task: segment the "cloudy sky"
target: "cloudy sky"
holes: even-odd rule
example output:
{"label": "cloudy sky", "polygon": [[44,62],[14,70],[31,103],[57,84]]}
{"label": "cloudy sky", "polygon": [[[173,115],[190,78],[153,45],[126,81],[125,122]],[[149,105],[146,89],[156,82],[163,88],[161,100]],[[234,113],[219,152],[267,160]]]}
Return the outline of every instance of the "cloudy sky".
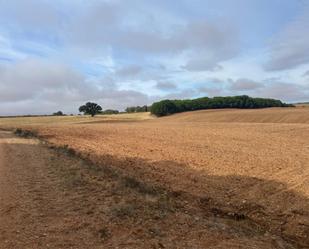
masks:
{"label": "cloudy sky", "polygon": [[49,113],[61,110],[67,113],[76,113],[79,106],[87,101],[95,101],[102,105],[103,109],[112,108],[122,109],[131,105],[144,105],[163,98],[190,98],[204,96],[246,95],[277,98],[288,102],[309,101],[309,0],[143,0],[0,0],[0,115],[29,114],[38,114]]}

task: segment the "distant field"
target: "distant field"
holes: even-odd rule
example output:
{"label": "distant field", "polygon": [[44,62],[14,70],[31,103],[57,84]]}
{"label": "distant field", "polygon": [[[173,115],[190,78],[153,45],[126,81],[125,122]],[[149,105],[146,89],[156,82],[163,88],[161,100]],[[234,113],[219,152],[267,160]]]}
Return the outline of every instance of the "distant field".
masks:
{"label": "distant field", "polygon": [[[254,123],[309,123],[309,108],[305,108],[308,106],[299,106],[296,108],[278,108],[256,109],[219,109],[205,110],[176,114],[162,118],[156,120],[160,122],[163,120],[182,122],[225,122]],[[33,117],[11,117],[0,118],[0,127],[15,127],[27,125],[52,125],[75,124],[98,123],[115,122],[138,121],[143,121],[157,119],[148,112],[142,113],[119,114],[107,115],[98,115],[94,117],[86,116],[55,116]]]}
{"label": "distant field", "polygon": [[59,117],[0,119],[0,127],[13,127],[22,126],[34,128],[51,143],[58,145],[66,145],[81,153],[100,165],[107,165],[125,172],[125,174],[150,183],[160,185],[177,192],[184,192],[197,197],[212,200],[219,205],[232,207],[258,223],[287,238],[309,244],[309,205],[309,108],[277,108],[250,110],[227,109],[223,110],[207,110],[183,113],[161,118],[152,118],[149,113],[88,117]]}
{"label": "distant field", "polygon": [[306,103],[302,103],[294,104],[298,107],[309,107],[309,102],[304,102]]}
{"label": "distant field", "polygon": [[119,114],[107,115],[98,115],[94,117],[86,116],[77,116],[79,115],[71,116],[55,116],[33,117],[15,117],[9,118],[11,117],[0,118],[0,127],[4,128],[5,127],[17,127],[27,125],[56,125],[71,124],[75,124],[91,122],[98,122],[121,121],[138,121],[151,119],[155,118],[148,113]]}
{"label": "distant field", "polygon": [[309,124],[309,108],[303,107],[297,107],[295,108],[278,108],[256,109],[246,109],[242,110],[236,109],[222,109],[218,110],[214,109],[210,110],[203,110],[199,111],[176,114],[172,116],[165,118],[172,121],[189,122],[220,122],[227,123],[231,122],[235,123],[300,123]]}

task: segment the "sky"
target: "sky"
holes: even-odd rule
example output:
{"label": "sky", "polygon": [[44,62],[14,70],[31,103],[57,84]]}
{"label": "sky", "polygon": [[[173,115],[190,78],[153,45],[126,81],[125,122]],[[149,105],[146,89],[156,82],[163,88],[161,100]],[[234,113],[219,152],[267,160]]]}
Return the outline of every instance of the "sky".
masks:
{"label": "sky", "polygon": [[178,99],[204,97],[242,95],[276,98],[286,102],[296,102],[309,101],[309,0],[139,0],[0,0],[0,115],[41,114],[49,114],[60,110],[66,113],[78,113],[78,107],[88,101],[97,102],[104,109],[117,109],[122,110],[128,106],[150,104],[161,99]]}

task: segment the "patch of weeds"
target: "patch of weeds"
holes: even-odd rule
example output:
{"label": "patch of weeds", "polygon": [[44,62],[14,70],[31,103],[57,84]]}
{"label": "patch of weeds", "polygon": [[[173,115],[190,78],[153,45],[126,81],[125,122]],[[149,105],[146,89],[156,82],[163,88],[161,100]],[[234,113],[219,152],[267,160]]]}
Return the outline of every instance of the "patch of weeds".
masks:
{"label": "patch of weeds", "polygon": [[58,150],[65,153],[66,155],[73,156],[77,156],[78,154],[75,149],[72,148],[67,145],[65,145],[57,147]]}
{"label": "patch of weeds", "polygon": [[28,130],[24,130],[20,128],[18,128],[14,130],[14,134],[20,137],[27,138],[29,138],[38,137],[38,133],[35,131]]}
{"label": "patch of weeds", "polygon": [[111,208],[111,213],[113,217],[117,218],[121,218],[134,217],[136,214],[137,210],[137,206],[133,204],[126,204],[122,205],[118,205]]}
{"label": "patch of weeds", "polygon": [[23,130],[19,128],[18,128],[14,130],[14,134],[20,136],[22,134]]}
{"label": "patch of weeds", "polygon": [[231,219],[238,221],[245,220],[246,218],[245,214],[233,212],[230,212],[217,208],[214,207],[209,210],[215,215],[213,216],[223,217]]}
{"label": "patch of weeds", "polygon": [[148,231],[150,235],[150,236],[154,238],[155,237],[162,237],[166,235],[163,233],[162,232],[159,228],[149,228]]}
{"label": "patch of weeds", "polygon": [[103,227],[105,228],[101,228],[98,232],[99,235],[101,239],[105,240],[111,237],[111,234],[109,230],[107,229],[109,228]]}
{"label": "patch of weeds", "polygon": [[69,180],[68,184],[73,187],[80,187],[85,185],[86,183],[84,180],[79,177],[73,176],[75,177],[73,177]]}
{"label": "patch of weeds", "polygon": [[170,194],[172,197],[177,198],[182,197],[180,196],[184,195],[184,191],[183,191],[177,190],[179,191],[171,191]]}
{"label": "patch of weeds", "polygon": [[64,182],[67,187],[71,188],[75,188],[84,186],[88,183],[87,182],[80,173],[81,172],[73,171],[68,171],[63,174],[63,176]]}
{"label": "patch of weeds", "polygon": [[245,220],[246,218],[246,216],[244,214],[240,213],[229,212],[228,214],[227,212],[227,215],[228,217],[237,221]]}
{"label": "patch of weeds", "polygon": [[209,206],[212,202],[212,198],[208,197],[202,197],[199,199],[199,203],[202,207],[206,207]]}
{"label": "patch of weeds", "polygon": [[168,198],[170,197],[166,195],[161,195],[157,202],[152,204],[152,208],[156,210],[160,218],[164,217],[169,213],[171,213],[175,211],[175,204],[172,199]]}
{"label": "patch of weeds", "polygon": [[143,194],[156,195],[160,194],[162,192],[161,189],[157,188],[156,188],[153,186],[151,186],[139,181],[132,177],[126,177],[128,176],[122,178],[122,179],[124,186],[132,189],[136,189],[139,192]]}
{"label": "patch of weeds", "polygon": [[158,196],[150,201],[148,201],[148,199],[144,197],[140,202],[141,203],[140,208],[140,212],[145,219],[151,219],[160,220],[165,218],[176,210],[176,203],[166,195],[162,194],[162,195]]}
{"label": "patch of weeds", "polygon": [[97,174],[101,173],[113,179],[117,179],[119,176],[119,174],[113,168],[105,166],[98,165],[93,163],[90,159],[84,159],[84,161],[86,164],[88,169]]}

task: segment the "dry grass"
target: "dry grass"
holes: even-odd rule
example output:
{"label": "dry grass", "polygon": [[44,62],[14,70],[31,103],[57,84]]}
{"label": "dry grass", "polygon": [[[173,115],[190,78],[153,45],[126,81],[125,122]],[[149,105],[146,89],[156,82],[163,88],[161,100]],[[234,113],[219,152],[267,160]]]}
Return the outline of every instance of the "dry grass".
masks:
{"label": "dry grass", "polygon": [[171,121],[186,122],[207,122],[234,123],[277,123],[281,124],[285,123],[290,123],[309,124],[309,109],[303,106],[299,106],[295,108],[279,108],[257,109],[250,109],[246,110],[232,109],[208,110],[204,110],[192,112],[183,113],[174,115],[164,119],[170,119]]}
{"label": "dry grass", "polygon": [[305,102],[307,103],[300,103],[296,104],[297,107],[308,108],[309,108],[309,102]]}
{"label": "dry grass", "polygon": [[0,118],[0,127],[4,128],[7,127],[15,128],[17,127],[26,126],[51,125],[49,126],[58,125],[63,125],[78,124],[89,123],[112,122],[110,121],[118,122],[135,121],[139,121],[152,119],[155,118],[148,113],[117,114],[109,115],[98,115],[94,117],[86,116],[57,116],[35,117],[24,117]]}

